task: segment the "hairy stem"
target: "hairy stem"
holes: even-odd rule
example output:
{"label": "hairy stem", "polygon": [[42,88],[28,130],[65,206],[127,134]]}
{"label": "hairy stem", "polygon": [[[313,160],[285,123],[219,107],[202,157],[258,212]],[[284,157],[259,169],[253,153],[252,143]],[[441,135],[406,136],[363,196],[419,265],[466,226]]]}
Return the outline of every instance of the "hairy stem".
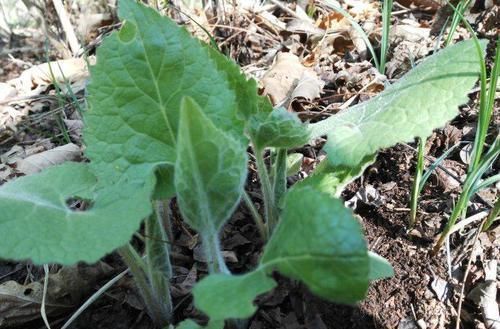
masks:
{"label": "hairy stem", "polygon": [[267,234],[269,237],[277,223],[275,216],[275,201],[273,192],[268,172],[263,158],[264,152],[262,149],[255,148],[255,153],[257,169],[260,179],[264,202],[266,223],[267,227]]}
{"label": "hairy stem", "polygon": [[218,273],[231,274],[225,263],[221,250],[218,234],[216,233],[200,233],[202,237],[202,242],[205,253],[207,259],[207,263],[209,271],[209,273]]}
{"label": "hairy stem", "polygon": [[250,197],[246,191],[244,191],[243,195],[243,199],[253,218],[258,229],[260,234],[264,241],[267,241],[268,238],[267,233],[266,225],[263,220]]}
{"label": "hairy stem", "polygon": [[274,166],[274,174],[273,185],[274,199],[276,203],[276,209],[278,209],[280,200],[286,191],[287,184],[286,180],[287,168],[287,149],[278,149]]}
{"label": "hairy stem", "polygon": [[162,309],[162,313],[168,314],[169,319],[172,317],[172,303],[170,295],[170,280],[172,276],[172,267],[170,261],[168,238],[164,228],[162,216],[163,205],[163,201],[155,201],[155,213],[148,218],[145,221],[147,270],[148,280],[151,286],[153,295],[157,302],[157,307]]}
{"label": "hairy stem", "polygon": [[145,303],[148,313],[155,324],[161,327],[167,326],[170,322],[170,318],[168,314],[165,314],[158,304],[154,294],[146,276],[146,265],[140,256],[130,244],[128,244],[118,249],[118,251],[126,265],[127,265],[134,278],[134,280]]}

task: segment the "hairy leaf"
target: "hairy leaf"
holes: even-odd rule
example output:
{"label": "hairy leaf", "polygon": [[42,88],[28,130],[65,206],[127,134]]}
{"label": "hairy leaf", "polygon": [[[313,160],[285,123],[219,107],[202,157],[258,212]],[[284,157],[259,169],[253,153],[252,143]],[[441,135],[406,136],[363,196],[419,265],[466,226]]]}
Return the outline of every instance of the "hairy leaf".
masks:
{"label": "hairy leaf", "polygon": [[274,234],[266,246],[261,262],[261,266],[276,268],[281,274],[303,281],[313,293],[331,301],[346,303],[353,303],[365,297],[368,284],[369,263],[366,246],[359,223],[355,220],[350,210],[346,208],[341,201],[310,187],[292,189],[286,196],[283,214]]}
{"label": "hairy leaf", "polygon": [[247,79],[241,71],[240,67],[232,60],[228,58],[215,49],[206,44],[211,59],[212,59],[217,66],[218,69],[226,73],[228,81],[231,87],[236,93],[238,114],[244,119],[248,119],[253,115],[259,111],[258,103],[260,96],[257,95],[257,82],[253,79]]}
{"label": "hairy leaf", "polygon": [[360,164],[353,167],[341,166],[335,166],[326,160],[321,161],[320,163],[313,172],[313,174],[295,184],[293,188],[297,188],[305,186],[311,186],[320,191],[329,194],[334,197],[340,197],[340,195],[346,186],[351,182],[360,177],[368,166],[374,163],[375,159],[375,155],[368,156],[363,159]]}
{"label": "hairy leaf", "polygon": [[334,198],[311,186],[303,186],[292,189],[286,196],[284,212],[274,234],[266,246],[260,263],[256,269],[248,274],[235,276],[227,275],[211,275],[201,280],[195,287],[193,291],[196,306],[214,320],[225,318],[247,318],[255,312],[253,302],[257,296],[272,289],[276,283],[268,276],[275,270],[286,276],[302,281],[313,293],[331,301],[346,303],[355,303],[365,296],[369,281],[392,275],[392,269],[386,260],[375,254],[367,251],[361,228],[349,209],[345,208],[340,200]]}
{"label": "hairy leaf", "polygon": [[[127,243],[131,235],[139,228],[140,220],[150,214],[150,192],[154,182],[154,178],[141,182],[131,182],[109,186],[94,193],[92,191],[97,179],[86,164],[68,163],[47,170],[39,174],[19,178],[0,187],[0,208],[2,212],[0,219],[0,258],[31,259],[38,264],[55,262],[63,264],[71,264],[79,261],[94,262],[110,251]],[[83,211],[70,209],[66,202],[84,196],[94,196],[88,201],[90,208]]]}
{"label": "hairy leaf", "polygon": [[196,307],[210,316],[210,320],[221,320],[229,318],[240,319],[249,317],[257,310],[252,301],[259,295],[273,289],[277,283],[262,270],[257,270],[244,275],[236,275],[218,274],[210,275],[197,284],[193,290]]}
{"label": "hairy leaf", "polygon": [[371,280],[375,280],[394,276],[394,271],[392,267],[388,261],[384,258],[377,254],[373,252],[369,251],[368,254],[370,266],[369,279]]}
{"label": "hairy leaf", "polygon": [[[356,166],[363,158],[376,152],[382,148],[391,146],[399,142],[407,142],[418,136],[424,138],[430,135],[434,129],[442,126],[456,115],[458,106],[467,101],[467,94],[477,80],[480,68],[474,44],[471,39],[446,48],[431,56],[379,95],[368,101],[348,109],[321,122],[311,125],[312,138],[328,134],[328,141],[325,147],[331,163],[337,165]],[[486,41],[482,41],[482,46],[486,47]]]}
{"label": "hairy leaf", "polygon": [[212,122],[203,112],[193,99],[186,97],[182,103],[177,152],[177,160],[175,168],[175,183],[180,209],[186,222],[200,233],[207,234],[218,232],[220,228],[233,212],[240,199],[246,178],[247,162],[246,149],[244,145],[236,141],[229,135],[216,128]]}
{"label": "hairy leaf", "polygon": [[296,174],[300,171],[302,163],[304,158],[303,154],[299,153],[294,153],[287,155],[287,170],[286,174],[287,176],[291,176]]}
{"label": "hairy leaf", "polygon": [[[184,96],[190,96],[198,103],[208,117],[221,129],[234,133],[235,138],[242,138],[243,124],[237,117],[237,102],[235,92],[228,81],[227,76],[211,58],[208,49],[169,19],[161,16],[154,10],[132,0],[121,0],[119,4],[119,16],[124,22],[122,29],[107,38],[97,51],[97,64],[91,68],[91,81],[88,88],[89,109],[85,115],[86,126],[84,136],[87,146],[86,153],[102,184],[109,184],[127,177],[137,177],[143,179],[151,175],[159,165],[175,164],[177,134],[181,101]],[[156,193],[163,198],[171,192],[171,188],[161,186]]]}
{"label": "hairy leaf", "polygon": [[251,118],[247,128],[249,134],[256,147],[260,149],[267,147],[288,148],[300,146],[306,143],[309,138],[309,132],[296,116],[283,108],[279,108],[268,113],[264,112],[254,116]]}

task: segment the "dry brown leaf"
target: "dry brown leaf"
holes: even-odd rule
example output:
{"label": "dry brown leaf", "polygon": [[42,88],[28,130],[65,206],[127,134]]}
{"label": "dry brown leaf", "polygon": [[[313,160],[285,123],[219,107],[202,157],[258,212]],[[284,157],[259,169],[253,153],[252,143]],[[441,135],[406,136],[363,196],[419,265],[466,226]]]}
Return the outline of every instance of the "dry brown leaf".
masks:
{"label": "dry brown leaf", "polygon": [[[82,301],[86,297],[91,294],[97,281],[109,275],[111,270],[109,266],[101,262],[96,265],[90,266],[85,265],[72,267],[64,267],[56,273],[49,275],[46,305],[46,312],[48,316],[60,314],[68,311],[78,306]],[[27,323],[40,318],[40,309],[42,300],[43,288],[43,282],[34,282],[24,285],[18,283],[14,281],[8,281],[0,285],[0,328],[25,328]]]}
{"label": "dry brown leaf", "polygon": [[474,302],[481,308],[484,322],[487,328],[496,329],[500,329],[500,321],[499,306],[496,299],[497,293],[497,284],[496,275],[497,277],[498,264],[497,260],[490,260],[485,262],[484,267],[484,281],[476,285],[472,290],[467,297]]}
{"label": "dry brown leaf", "polygon": [[452,191],[460,188],[461,184],[455,178],[450,175],[451,174],[456,177],[459,177],[462,172],[459,163],[453,160],[446,159],[442,162],[441,166],[445,168],[447,172],[443,171],[442,169],[438,168],[433,172],[436,177],[438,185],[442,187],[446,191]]}
{"label": "dry brown leaf", "polygon": [[264,88],[264,94],[270,97],[274,105],[278,105],[292,100],[295,98],[302,97],[311,100],[319,96],[324,84],[317,76],[315,72],[302,65],[298,57],[290,53],[278,53],[275,63],[264,76],[261,81]]}
{"label": "dry brown leaf", "polygon": [[401,24],[391,27],[390,34],[390,43],[397,43],[403,41],[420,42],[430,37],[430,28],[418,26],[415,22],[404,21],[408,24]]}
{"label": "dry brown leaf", "polygon": [[364,0],[343,0],[350,8],[348,10],[349,14],[357,21],[364,22],[374,20],[380,16],[380,2],[376,1]]}
{"label": "dry brown leaf", "polygon": [[[83,58],[74,58],[72,59],[54,61],[37,65],[30,68],[22,73],[19,78],[13,79],[8,83],[15,85],[18,91],[19,91],[24,95],[28,95],[30,96],[39,94],[47,86],[52,84],[53,80],[62,85],[66,84],[67,82],[72,83],[82,80],[85,80],[88,76],[87,61]],[[95,61],[95,57],[88,57],[89,64],[93,64]]]}
{"label": "dry brown leaf", "polygon": [[24,174],[28,175],[39,172],[44,169],[54,165],[60,164],[67,161],[77,160],[81,156],[81,151],[80,147],[72,143],[64,145],[36,154],[27,157],[17,162],[17,171]]}
{"label": "dry brown leaf", "polygon": [[[27,285],[22,285],[14,281],[8,281],[0,285],[0,328],[22,327],[27,323],[40,318],[40,307],[42,299],[43,285],[39,282],[34,282]],[[52,315],[55,310],[60,310],[64,308],[68,309],[70,307],[66,305],[53,304],[47,301],[46,306],[46,311],[48,315]]]}
{"label": "dry brown leaf", "polygon": [[312,22],[299,19],[291,19],[287,24],[286,29],[288,32],[295,33],[304,33],[310,35],[314,37],[321,37],[325,34],[325,30],[317,27]]}

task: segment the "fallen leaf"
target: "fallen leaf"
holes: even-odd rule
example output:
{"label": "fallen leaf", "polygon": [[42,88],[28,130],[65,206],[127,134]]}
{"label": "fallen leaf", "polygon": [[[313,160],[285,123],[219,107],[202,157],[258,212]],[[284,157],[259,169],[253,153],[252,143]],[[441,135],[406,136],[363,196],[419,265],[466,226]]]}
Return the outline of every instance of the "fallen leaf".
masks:
{"label": "fallen leaf", "polygon": [[16,96],[17,94],[17,90],[11,84],[7,83],[1,83],[0,81],[0,103],[3,102],[7,101],[7,100],[12,98]]}
{"label": "fallen leaf", "polygon": [[[75,58],[73,59],[69,59],[40,64],[32,67],[24,71],[20,76],[21,77],[9,81],[8,83],[17,87],[15,88],[24,95],[31,96],[41,93],[47,86],[51,85],[54,81],[59,84],[63,85],[76,82],[80,80],[85,80],[88,76],[87,61],[83,58]],[[95,62],[95,58],[90,56],[87,60],[91,64]]]}
{"label": "fallen leaf", "polygon": [[491,260],[486,262],[484,267],[485,281],[474,287],[467,297],[481,307],[484,323],[487,328],[496,329],[500,329],[500,319],[499,308],[496,300],[497,290],[497,282],[496,278],[497,274],[498,264],[496,260]]}
{"label": "fallen leaf", "polygon": [[79,146],[72,143],[64,145],[39,153],[29,156],[17,162],[17,171],[27,175],[33,174],[51,166],[63,163],[63,162],[77,160],[81,154],[81,150]]}
{"label": "fallen leaf", "polygon": [[316,38],[321,37],[325,34],[325,30],[317,27],[311,21],[307,21],[299,19],[293,19],[288,22],[286,27],[286,31],[293,33],[304,33]]}
{"label": "fallen leaf", "polygon": [[286,102],[290,102],[295,98],[302,97],[308,100],[311,100],[319,96],[324,84],[317,76],[315,72],[302,65],[298,57],[290,53],[279,53],[274,64],[264,76],[261,81],[264,88],[264,94],[269,96],[275,105],[282,104]]}
{"label": "fallen leaf", "polygon": [[[110,274],[111,268],[104,263],[100,262],[91,266],[83,265],[61,268],[57,273],[49,275],[47,297],[45,305],[47,316],[53,316],[59,314],[65,313],[76,307],[87,297],[92,293],[96,282]],[[14,281],[8,281],[0,285],[0,328],[25,328],[27,323],[41,318],[40,310],[42,301],[43,289],[43,281],[39,282],[34,282],[24,285],[18,283]]]}

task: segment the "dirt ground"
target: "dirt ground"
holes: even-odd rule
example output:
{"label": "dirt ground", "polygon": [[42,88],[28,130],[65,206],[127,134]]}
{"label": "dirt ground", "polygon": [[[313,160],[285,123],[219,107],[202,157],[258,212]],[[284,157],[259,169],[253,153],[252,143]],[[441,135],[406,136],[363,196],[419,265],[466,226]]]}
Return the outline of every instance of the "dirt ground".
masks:
{"label": "dirt ground", "polygon": [[[486,328],[474,292],[484,280],[484,266],[488,260],[499,259],[500,229],[497,222],[489,232],[480,234],[477,243],[473,243],[480,221],[475,221],[450,238],[448,251],[433,256],[430,252],[459,194],[467,167],[464,159],[467,149],[459,146],[431,176],[420,197],[417,226],[408,231],[410,191],[416,164],[416,144],[399,144],[380,152],[375,163],[358,179],[347,187],[342,197],[360,218],[371,250],[386,258],[394,267],[395,277],[372,283],[365,300],[358,305],[339,305],[326,302],[312,295],[299,283],[276,275],[279,285],[271,293],[258,297],[259,310],[249,322],[249,328],[321,329],[326,328],[395,328],[400,329],[455,328],[458,303],[463,283],[465,299],[461,311],[462,328]],[[364,49],[356,43],[348,24],[343,18],[314,1],[318,9],[312,21],[301,25],[295,10],[297,3],[278,2],[266,11],[277,21],[271,29],[259,15],[227,11],[225,19],[214,25],[211,10],[191,12],[213,34],[221,49],[239,63],[245,72],[259,79],[264,78],[278,52],[288,52],[297,55],[303,65],[314,72],[322,83],[318,95],[309,100],[306,96],[290,101],[288,109],[297,112],[303,120],[317,121],[346,107],[365,101],[383,90],[385,82],[394,82],[411,68],[409,51],[416,61],[428,54],[436,40],[430,31],[441,17],[441,4],[431,1],[395,2],[391,27],[397,32],[392,41],[386,76],[377,73]],[[0,102],[0,184],[23,174],[21,161],[29,156],[72,143],[77,149],[69,160],[82,160],[81,121],[78,108],[84,105],[84,83],[87,76],[83,73],[71,83],[77,92],[72,96],[58,97],[58,90],[49,82],[32,83],[27,94],[18,94],[8,102]],[[44,274],[43,269],[24,262],[2,261],[0,265],[0,328],[44,328],[40,315],[40,287]],[[125,268],[118,256],[113,254],[92,266],[81,264],[67,271],[56,265],[50,266],[53,304],[49,308],[51,328],[59,328],[82,302]],[[172,246],[174,277],[172,288],[176,322],[186,318],[205,319],[194,308],[190,291],[195,282],[207,272],[197,235],[181,220],[174,200],[171,205],[174,212],[174,242]],[[130,276],[125,275],[75,321],[70,328],[136,328],[140,329],[153,328]],[[17,33],[0,40],[0,83],[19,78],[27,69],[50,60],[67,58],[40,37],[26,36]],[[233,273],[243,273],[256,265],[263,243],[246,207],[242,204],[223,231],[222,245],[229,268]],[[460,109],[460,114],[444,128],[436,130],[426,143],[427,166],[456,143],[470,144],[474,137],[478,104],[478,88],[469,94],[469,102]],[[500,19],[499,2],[483,3],[478,1],[470,11],[470,19],[479,37],[490,39],[486,64],[491,65]],[[379,3],[357,0],[342,3],[364,27],[371,30],[374,44],[380,35]],[[90,56],[105,34],[118,27],[112,8],[107,8],[109,16],[87,34],[84,42]],[[290,184],[305,176],[321,154],[322,141],[295,151],[304,155],[300,173],[288,179]],[[470,204],[467,218],[491,208],[498,195],[498,189],[494,186],[479,193]],[[263,207],[258,183],[251,169],[247,189],[257,205]],[[497,100],[487,142],[498,134],[500,104]],[[207,38],[198,29],[174,12],[164,11],[187,25],[196,36]],[[315,29],[335,29],[328,38],[317,39]],[[470,38],[465,29],[459,28],[455,39]],[[463,277],[472,251],[473,257],[466,282]],[[498,173],[498,160],[488,175]]]}

